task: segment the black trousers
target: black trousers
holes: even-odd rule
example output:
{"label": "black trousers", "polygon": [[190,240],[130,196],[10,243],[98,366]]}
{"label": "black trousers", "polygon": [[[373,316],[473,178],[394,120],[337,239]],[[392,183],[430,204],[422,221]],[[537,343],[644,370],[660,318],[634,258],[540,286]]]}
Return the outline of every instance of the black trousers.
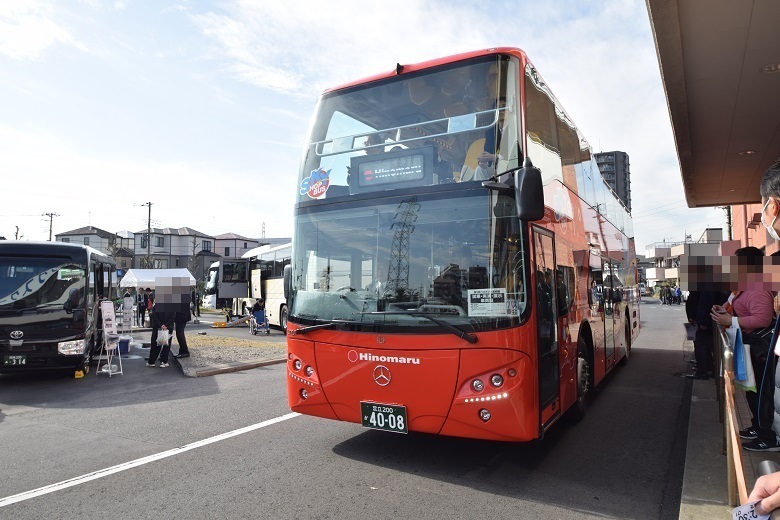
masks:
{"label": "black trousers", "polygon": [[704,330],[697,328],[694,341],[694,353],[697,366],[696,371],[698,374],[702,374],[714,371],[713,346],[713,334],[712,330]]}
{"label": "black trousers", "polygon": [[768,358],[763,355],[753,356],[751,351],[752,361],[758,392],[746,392],[745,396],[751,413],[751,424],[757,432],[760,439],[774,445],[776,436],[772,429],[774,406],[774,392],[775,388],[774,379],[774,357],[773,353]]}
{"label": "black trousers", "polygon": [[157,344],[158,333],[160,329],[156,327],[152,330],[151,343],[149,359],[149,363],[154,364],[159,354],[161,363],[168,363],[170,350],[170,338],[168,342],[161,346]]}
{"label": "black trousers", "polygon": [[[184,331],[188,320],[184,317],[180,317],[178,313],[174,323],[177,342],[179,346],[179,354],[189,354],[188,347]],[[169,350],[173,338],[169,338],[168,346]]]}

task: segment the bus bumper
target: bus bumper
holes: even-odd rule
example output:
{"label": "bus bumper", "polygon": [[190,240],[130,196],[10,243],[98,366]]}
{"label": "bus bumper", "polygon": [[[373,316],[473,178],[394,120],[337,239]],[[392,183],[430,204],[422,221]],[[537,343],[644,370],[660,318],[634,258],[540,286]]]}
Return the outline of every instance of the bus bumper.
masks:
{"label": "bus bumper", "polygon": [[527,390],[523,376],[530,368],[528,358],[520,352],[501,349],[367,349],[363,347],[328,344],[288,337],[287,377],[288,401],[291,409],[299,413],[361,424],[361,402],[405,407],[409,431],[475,438],[510,441],[523,441],[538,438],[538,411],[535,406],[536,392]]}

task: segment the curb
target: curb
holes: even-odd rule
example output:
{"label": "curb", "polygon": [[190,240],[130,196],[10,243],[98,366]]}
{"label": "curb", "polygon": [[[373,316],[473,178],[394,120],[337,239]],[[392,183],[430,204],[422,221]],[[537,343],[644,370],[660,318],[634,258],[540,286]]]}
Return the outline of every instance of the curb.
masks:
{"label": "curb", "polygon": [[190,362],[183,362],[178,358],[171,356],[171,360],[179,366],[185,376],[190,377],[206,377],[224,373],[228,373],[246,370],[272,365],[284,363],[287,361],[287,357],[271,359],[265,359],[247,362],[236,362],[203,366],[197,367],[184,365],[190,365]]}

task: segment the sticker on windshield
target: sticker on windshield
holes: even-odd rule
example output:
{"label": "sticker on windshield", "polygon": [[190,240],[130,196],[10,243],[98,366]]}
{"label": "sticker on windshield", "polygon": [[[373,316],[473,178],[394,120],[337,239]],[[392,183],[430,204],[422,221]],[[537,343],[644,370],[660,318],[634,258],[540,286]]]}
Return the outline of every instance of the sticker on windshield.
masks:
{"label": "sticker on windshield", "polygon": [[318,199],[325,195],[330,183],[330,179],[329,177],[331,170],[325,170],[322,168],[318,168],[317,170],[313,170],[308,178],[302,180],[300,194],[302,195],[306,194],[313,199]]}
{"label": "sticker on windshield", "polygon": [[507,293],[505,288],[496,288],[492,289],[482,289],[468,290],[468,315],[472,317],[477,316],[505,316],[509,314],[509,308],[507,304]]}

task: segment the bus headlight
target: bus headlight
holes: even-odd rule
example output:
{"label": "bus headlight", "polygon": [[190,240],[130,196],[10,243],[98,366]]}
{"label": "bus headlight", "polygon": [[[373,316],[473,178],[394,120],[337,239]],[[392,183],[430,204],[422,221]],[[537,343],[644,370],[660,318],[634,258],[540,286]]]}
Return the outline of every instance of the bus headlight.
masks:
{"label": "bus headlight", "polygon": [[305,372],[306,376],[310,377],[314,374],[314,370],[311,366],[307,366],[305,369]]}
{"label": "bus headlight", "polygon": [[485,422],[488,422],[491,418],[491,414],[488,410],[483,408],[479,410],[479,415],[481,419]]}
{"label": "bus headlight", "polygon": [[495,374],[491,376],[491,380],[490,381],[492,386],[496,387],[500,387],[503,383],[504,381],[502,376],[498,374]]}
{"label": "bus headlight", "polygon": [[86,339],[81,340],[58,342],[58,353],[66,355],[79,355],[84,353],[86,345]]}
{"label": "bus headlight", "polygon": [[293,362],[293,366],[294,370],[298,371],[302,368],[302,364],[301,360],[297,359]]}
{"label": "bus headlight", "polygon": [[472,381],[472,389],[477,392],[481,392],[484,388],[484,384],[482,380],[478,379],[476,379]]}

